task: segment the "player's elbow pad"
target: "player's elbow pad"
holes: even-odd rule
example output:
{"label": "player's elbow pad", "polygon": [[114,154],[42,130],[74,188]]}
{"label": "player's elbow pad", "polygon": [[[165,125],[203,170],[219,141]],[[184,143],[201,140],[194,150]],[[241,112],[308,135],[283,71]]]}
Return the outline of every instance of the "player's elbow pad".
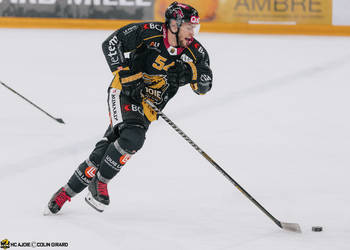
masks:
{"label": "player's elbow pad", "polygon": [[102,43],[102,48],[104,55],[109,67],[112,72],[116,71],[119,67],[123,67],[127,66],[127,60],[124,56],[124,53],[122,43],[118,38],[117,35],[112,35],[106,40]]}

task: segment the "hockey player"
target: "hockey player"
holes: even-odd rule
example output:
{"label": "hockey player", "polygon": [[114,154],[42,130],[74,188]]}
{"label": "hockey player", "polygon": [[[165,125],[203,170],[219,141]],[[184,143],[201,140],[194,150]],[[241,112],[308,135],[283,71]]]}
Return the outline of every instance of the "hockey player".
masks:
{"label": "hockey player", "polygon": [[146,132],[151,122],[157,119],[157,113],[145,102],[146,98],[151,101],[162,111],[167,103],[177,92],[180,87],[189,84],[195,93],[201,95],[206,93],[212,88],[212,73],[209,63],[209,57],[206,50],[194,37],[199,30],[199,16],[197,11],[189,5],[173,2],[167,9],[165,13],[165,23],[158,22],[134,23],[126,26],[116,31],[105,40],[102,45],[103,52],[114,77],[108,90],[108,100],[110,124],[102,140],[98,142],[86,161],[81,163],[69,180],[67,184],[60,188],[52,197],[45,212],[55,214],[60,211],[65,202],[88,187],[88,193],[85,199],[87,203],[101,213],[110,202],[107,186],[108,182],[115,176],[129,159],[143,146]]}

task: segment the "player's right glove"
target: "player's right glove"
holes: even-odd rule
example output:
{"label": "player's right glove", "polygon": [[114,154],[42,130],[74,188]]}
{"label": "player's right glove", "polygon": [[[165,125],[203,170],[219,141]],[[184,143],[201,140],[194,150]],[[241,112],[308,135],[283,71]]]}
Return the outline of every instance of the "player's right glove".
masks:
{"label": "player's right glove", "polygon": [[143,76],[142,72],[135,73],[134,71],[130,70],[125,70],[125,69],[118,72],[119,73],[119,77],[122,88],[122,93],[129,97],[134,101],[137,103],[141,103],[143,97],[142,90],[143,90],[145,85],[143,80]]}
{"label": "player's right glove", "polygon": [[167,71],[167,80],[170,85],[174,85],[183,86],[191,82],[192,75],[190,67],[188,64],[181,60],[176,60],[174,66],[170,67],[169,68]]}

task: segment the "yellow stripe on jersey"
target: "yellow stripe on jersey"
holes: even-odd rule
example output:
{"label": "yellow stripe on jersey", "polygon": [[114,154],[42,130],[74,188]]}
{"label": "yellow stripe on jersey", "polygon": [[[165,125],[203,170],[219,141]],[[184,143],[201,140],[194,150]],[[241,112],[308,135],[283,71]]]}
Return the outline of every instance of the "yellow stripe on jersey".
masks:
{"label": "yellow stripe on jersey", "polygon": [[117,89],[121,90],[122,88],[120,80],[119,71],[121,70],[116,70],[118,71],[114,71],[113,74],[115,75],[113,81],[112,79],[111,87]]}
{"label": "yellow stripe on jersey", "polygon": [[126,68],[115,70],[117,71],[112,72],[114,76],[114,78],[113,79],[110,87],[113,88],[119,89],[120,90],[122,89],[122,85],[121,85],[119,72],[122,70],[130,70],[130,68],[128,67],[124,67]]}
{"label": "yellow stripe on jersey", "polygon": [[[124,67],[120,69],[118,69],[112,72],[113,75],[115,75],[121,70],[129,70],[131,69],[127,66],[128,67]],[[119,67],[118,66],[118,68],[119,68]]]}
{"label": "yellow stripe on jersey", "polygon": [[189,50],[193,57],[195,61],[197,60],[194,54],[189,47],[186,48]]}
{"label": "yellow stripe on jersey", "polygon": [[159,37],[163,37],[163,35],[157,35],[143,39],[144,41],[154,38]]}
{"label": "yellow stripe on jersey", "polygon": [[143,77],[143,76],[142,72],[139,72],[139,73],[132,75],[128,77],[122,78],[121,80],[121,84],[123,84],[131,82],[139,79]]}

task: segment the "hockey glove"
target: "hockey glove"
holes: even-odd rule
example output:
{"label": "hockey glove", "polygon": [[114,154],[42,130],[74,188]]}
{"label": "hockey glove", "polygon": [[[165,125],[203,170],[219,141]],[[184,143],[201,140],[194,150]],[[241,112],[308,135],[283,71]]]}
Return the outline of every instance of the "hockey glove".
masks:
{"label": "hockey glove", "polygon": [[212,72],[210,68],[209,67],[205,67],[197,66],[198,71],[201,72],[198,77],[197,82],[191,83],[190,85],[194,92],[199,95],[203,95],[205,94],[211,89],[212,85]]}
{"label": "hockey glove", "polygon": [[142,46],[131,52],[130,52],[128,61],[128,65],[131,69],[132,70],[136,72],[142,72],[146,66],[145,63],[147,61],[147,57],[150,53],[151,50],[154,50],[158,52],[156,53],[161,53],[161,51],[157,48],[147,45],[142,45]]}
{"label": "hockey glove", "polygon": [[145,85],[144,86],[143,76],[141,72],[137,73],[132,72],[134,71],[128,70],[122,70],[120,71],[119,72],[119,77],[122,88],[122,93],[124,94],[137,103],[141,103],[143,97],[142,90],[143,90]]}
{"label": "hockey glove", "polygon": [[158,115],[156,111],[147,103],[145,102],[147,101],[143,100],[142,103],[144,113],[148,120],[151,122],[158,119]]}
{"label": "hockey glove", "polygon": [[191,70],[189,65],[181,60],[176,60],[175,63],[175,65],[171,67],[167,70],[167,80],[170,85],[177,85],[180,87],[185,85],[191,81],[192,75]]}

